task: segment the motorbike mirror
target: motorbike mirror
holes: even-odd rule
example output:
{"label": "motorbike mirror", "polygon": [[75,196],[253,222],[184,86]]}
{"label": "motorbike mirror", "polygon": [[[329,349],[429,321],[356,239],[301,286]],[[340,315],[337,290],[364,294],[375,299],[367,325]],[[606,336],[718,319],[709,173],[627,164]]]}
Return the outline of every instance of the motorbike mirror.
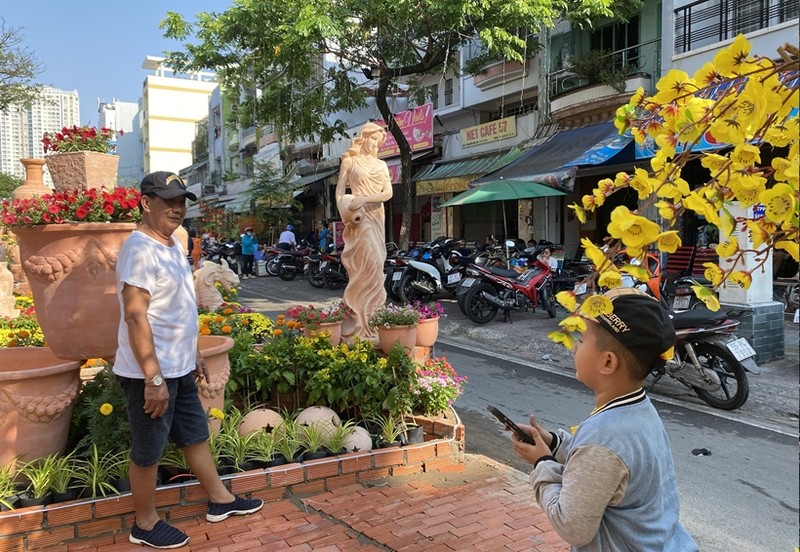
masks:
{"label": "motorbike mirror", "polygon": [[512,240],[508,240],[505,242],[505,246],[508,247],[515,247],[516,245],[516,243]]}

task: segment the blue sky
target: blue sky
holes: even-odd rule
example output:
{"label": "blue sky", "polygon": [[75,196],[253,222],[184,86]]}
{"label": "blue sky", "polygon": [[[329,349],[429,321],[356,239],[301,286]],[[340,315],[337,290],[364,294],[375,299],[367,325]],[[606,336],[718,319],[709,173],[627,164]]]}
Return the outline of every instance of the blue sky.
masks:
{"label": "blue sky", "polygon": [[140,67],[146,55],[162,56],[164,51],[182,49],[179,42],[164,38],[158,24],[168,11],[180,12],[193,21],[195,13],[203,11],[221,12],[232,4],[232,0],[140,0],[116,2],[93,0],[4,0],[0,9],[0,17],[5,20],[5,26],[21,28],[25,47],[35,52],[36,58],[45,69],[37,78],[37,82],[68,90],[79,90],[81,122],[95,124],[97,120],[97,97],[106,102],[116,98],[123,101],[137,102],[141,93],[142,83],[148,72]]}

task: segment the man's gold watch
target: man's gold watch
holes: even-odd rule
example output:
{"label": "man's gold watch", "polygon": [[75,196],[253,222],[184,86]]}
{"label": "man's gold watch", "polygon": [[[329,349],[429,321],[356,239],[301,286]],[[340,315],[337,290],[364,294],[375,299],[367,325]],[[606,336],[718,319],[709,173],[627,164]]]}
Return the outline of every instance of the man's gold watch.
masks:
{"label": "man's gold watch", "polygon": [[155,375],[149,380],[148,385],[152,386],[157,387],[161,386],[164,382],[163,376],[159,375]]}

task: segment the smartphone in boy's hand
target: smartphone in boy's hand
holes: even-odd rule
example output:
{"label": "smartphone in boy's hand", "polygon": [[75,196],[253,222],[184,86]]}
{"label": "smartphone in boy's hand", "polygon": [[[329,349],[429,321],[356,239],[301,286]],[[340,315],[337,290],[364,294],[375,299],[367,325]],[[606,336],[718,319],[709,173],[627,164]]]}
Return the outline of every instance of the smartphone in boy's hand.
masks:
{"label": "smartphone in boy's hand", "polygon": [[531,435],[523,430],[512,421],[503,413],[499,409],[489,404],[486,409],[491,413],[519,438],[523,442],[536,447],[535,441]]}

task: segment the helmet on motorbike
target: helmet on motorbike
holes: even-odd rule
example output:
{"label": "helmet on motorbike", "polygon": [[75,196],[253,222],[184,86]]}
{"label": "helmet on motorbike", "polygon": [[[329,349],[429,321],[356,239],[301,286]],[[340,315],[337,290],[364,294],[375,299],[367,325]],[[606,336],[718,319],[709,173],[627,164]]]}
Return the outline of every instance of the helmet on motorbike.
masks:
{"label": "helmet on motorbike", "polygon": [[294,226],[290,224],[288,225],[287,225],[286,229],[290,231],[294,231]]}

